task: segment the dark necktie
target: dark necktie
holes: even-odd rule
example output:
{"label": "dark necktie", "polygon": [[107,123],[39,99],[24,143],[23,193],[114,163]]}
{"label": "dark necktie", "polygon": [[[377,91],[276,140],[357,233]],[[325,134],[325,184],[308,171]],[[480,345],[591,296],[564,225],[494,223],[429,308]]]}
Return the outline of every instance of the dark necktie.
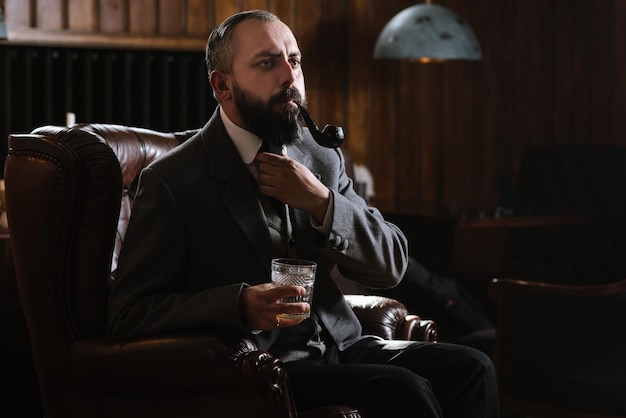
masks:
{"label": "dark necktie", "polygon": [[[275,144],[271,143],[268,141],[264,140],[259,148],[259,152],[265,152],[272,153],[278,155],[282,155],[282,146]],[[276,212],[281,218],[281,219],[285,220],[285,215],[286,205],[277,199],[272,197],[267,196],[267,199],[270,201]]]}

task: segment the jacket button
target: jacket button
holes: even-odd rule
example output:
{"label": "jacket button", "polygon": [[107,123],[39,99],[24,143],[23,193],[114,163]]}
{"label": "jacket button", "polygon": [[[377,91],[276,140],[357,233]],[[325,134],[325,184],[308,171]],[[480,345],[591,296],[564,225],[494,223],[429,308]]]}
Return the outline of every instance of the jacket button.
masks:
{"label": "jacket button", "polygon": [[332,247],[338,247],[341,243],[342,241],[341,236],[337,235],[330,237],[329,242]]}

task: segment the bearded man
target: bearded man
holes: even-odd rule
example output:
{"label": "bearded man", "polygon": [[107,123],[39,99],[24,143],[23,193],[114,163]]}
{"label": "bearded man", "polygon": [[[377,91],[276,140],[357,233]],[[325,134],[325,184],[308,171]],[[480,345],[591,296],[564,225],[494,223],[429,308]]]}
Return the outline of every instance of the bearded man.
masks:
{"label": "bearded man", "polygon": [[[493,366],[486,356],[467,347],[420,342],[391,342],[362,334],[361,326],[329,274],[336,264],[344,275],[370,288],[389,288],[398,285],[407,267],[407,242],[402,232],[356,194],[346,173],[342,150],[319,147],[301,123],[299,105],[305,105],[305,88],[301,54],[293,32],[272,13],[256,10],[231,16],[210,34],[206,53],[209,81],[220,107],[199,133],[145,169],[141,174],[132,214],[110,294],[109,333],[113,338],[218,328],[253,339],[261,350],[266,350],[286,362],[298,410],[337,404],[352,404],[367,411],[370,417],[494,417],[498,412]],[[280,298],[305,294],[303,286],[273,287],[270,283],[270,260],[280,257],[301,258],[318,263],[313,302],[279,303]],[[307,312],[308,318],[281,316]]]}

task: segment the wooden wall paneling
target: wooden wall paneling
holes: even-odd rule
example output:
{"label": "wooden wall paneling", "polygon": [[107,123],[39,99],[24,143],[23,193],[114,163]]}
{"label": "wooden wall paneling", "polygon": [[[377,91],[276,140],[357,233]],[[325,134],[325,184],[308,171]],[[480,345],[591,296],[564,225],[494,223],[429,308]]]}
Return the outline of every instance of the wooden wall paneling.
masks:
{"label": "wooden wall paneling", "polygon": [[[389,76],[394,78],[394,90],[395,100],[394,107],[395,155],[395,166],[396,174],[395,195],[392,210],[399,212],[414,212],[418,205],[416,185],[419,177],[418,150],[418,118],[415,100],[420,91],[421,87],[418,82],[417,73],[417,68],[420,64],[404,61],[399,61],[395,63],[393,71]],[[396,0],[393,15],[415,4],[414,0]],[[394,16],[388,16],[390,20]]]}
{"label": "wooden wall paneling", "polygon": [[[63,110],[64,104],[62,99],[63,95],[63,91],[61,83],[45,83],[44,88],[45,93],[41,95],[41,99],[44,105],[44,114],[46,120],[53,121],[56,114],[60,113],[64,114]],[[45,52],[44,57],[43,68],[39,71],[47,73],[43,76],[48,80],[62,80],[63,70],[61,60],[61,54],[56,48]]]}
{"label": "wooden wall paneling", "polygon": [[[463,118],[463,109],[466,98],[462,75],[464,68],[463,62],[457,61],[445,61],[447,62],[422,64],[432,68],[432,72],[437,71],[441,77],[437,90],[433,92],[436,105],[434,109],[434,117],[435,129],[437,129],[436,140],[429,143],[431,157],[434,161],[428,161],[431,168],[428,176],[432,207],[431,211],[445,213],[449,213],[456,210],[460,196],[459,182],[463,180],[458,177],[457,170],[463,167],[464,161],[458,158],[457,150],[472,151],[465,149],[464,131],[458,118]],[[463,8],[463,0],[454,0],[446,2],[446,7],[466,20]],[[469,158],[466,152],[464,158]],[[467,192],[466,187],[462,191]]]}
{"label": "wooden wall paneling", "polygon": [[97,123],[104,122],[108,122],[112,120],[109,112],[110,108],[109,104],[111,100],[110,95],[112,94],[110,80],[109,82],[107,67],[110,62],[108,54],[103,51],[93,51],[85,59],[88,70],[88,76],[86,77],[88,87],[91,91],[88,106],[91,115],[88,121]]}
{"label": "wooden wall paneling", "polygon": [[123,80],[119,87],[121,91],[120,99],[124,117],[120,119],[120,123],[127,125],[132,124],[133,117],[142,106],[138,103],[141,97],[140,92],[141,81],[137,80],[137,71],[134,69],[138,67],[138,61],[135,53],[128,51],[124,51],[123,56],[124,65],[122,70],[124,75]]}
{"label": "wooden wall paneling", "polygon": [[555,89],[553,106],[554,116],[554,130],[553,141],[556,143],[572,143],[574,138],[573,125],[573,109],[575,89],[575,83],[573,67],[574,62],[573,41],[573,22],[569,15],[572,8],[575,4],[568,0],[555,0],[555,13],[554,18],[556,40],[555,38],[555,56],[554,60],[555,70]]}
{"label": "wooden wall paneling", "polygon": [[158,25],[157,0],[129,0],[128,11],[129,33],[136,35],[154,35],[158,33]]}
{"label": "wooden wall paneling", "polygon": [[491,142],[492,136],[485,135],[485,131],[495,122],[495,118],[485,118],[487,104],[485,91],[488,85],[485,79],[487,65],[487,57],[484,39],[489,40],[486,22],[490,21],[486,11],[491,12],[492,6],[490,1],[469,2],[464,0],[447,1],[446,6],[466,20],[474,30],[483,48],[483,59],[479,61],[451,61],[440,64],[443,78],[441,88],[441,115],[437,124],[442,136],[436,148],[431,149],[440,155],[435,163],[438,172],[432,172],[428,184],[434,187],[430,207],[432,211],[458,215],[469,211],[474,213],[493,209],[498,202],[499,176],[499,168],[495,162],[500,159],[502,149]]}
{"label": "wooden wall paneling", "polygon": [[[142,59],[140,63],[141,67],[143,67],[139,74],[142,74],[141,83],[142,88],[141,91],[142,103],[152,103],[157,99],[153,96],[156,91],[152,88],[156,83],[156,55],[148,52],[147,56]],[[141,111],[142,115],[141,117],[145,122],[147,126],[156,126],[152,124],[157,122],[154,119],[154,112],[150,112],[149,106],[144,106]]]}
{"label": "wooden wall paneling", "polygon": [[28,126],[35,126],[35,116],[42,114],[42,102],[36,95],[41,91],[45,91],[43,74],[41,60],[41,53],[37,50],[33,48],[28,50],[28,52],[22,56],[22,65],[16,69],[21,72],[24,80],[20,83],[24,86],[21,90],[25,95],[24,111],[26,115],[24,119]]}
{"label": "wooden wall paneling", "polygon": [[175,126],[180,119],[180,103],[177,103],[177,93],[171,89],[161,88],[158,86],[177,85],[184,87],[181,83],[182,75],[180,71],[180,67],[183,62],[183,58],[174,53],[161,53],[155,55],[152,60],[152,79],[149,86],[152,103],[156,104],[150,115],[151,126],[155,126],[158,130],[177,130],[182,128]]}
{"label": "wooden wall paneling", "polygon": [[90,88],[84,83],[85,69],[77,53],[73,51],[65,55],[65,75],[63,80],[66,85],[68,98],[67,101],[69,111],[75,113],[77,123],[90,122],[86,117],[85,106],[85,96],[90,94]]}
{"label": "wooden wall paneling", "polygon": [[[533,107],[534,103],[533,98],[535,93],[529,90],[534,89],[534,81],[537,76],[536,71],[536,61],[533,57],[538,47],[535,36],[530,35],[530,31],[537,31],[537,16],[534,15],[537,2],[543,0],[530,0],[523,2],[516,2],[514,6],[511,24],[512,37],[513,59],[508,70],[511,77],[509,81],[512,85],[509,98],[512,107],[511,112],[510,151],[512,158],[518,159],[526,146],[534,140],[533,124],[535,120],[536,111]],[[550,63],[545,63],[544,69],[548,70]]]}
{"label": "wooden wall paneling", "polygon": [[441,188],[441,150],[443,115],[443,101],[441,88],[443,81],[441,64],[423,64],[418,67],[420,71],[419,85],[421,86],[419,95],[416,99],[420,121],[418,128],[418,139],[419,171],[418,188],[419,202],[417,212],[426,214],[439,213],[441,208],[440,192]]}
{"label": "wooden wall paneling", "polygon": [[103,58],[103,63],[104,73],[102,79],[107,90],[103,96],[105,109],[103,113],[105,116],[105,120],[110,121],[122,120],[123,116],[123,106],[119,106],[121,94],[120,87],[123,83],[124,74],[120,74],[120,69],[123,68],[123,54],[119,51],[113,51],[106,54]]}
{"label": "wooden wall paneling", "polygon": [[[256,8],[265,8],[280,17],[280,19],[292,29],[292,31],[297,31],[297,16],[301,13],[298,9],[301,4],[307,3],[317,6],[318,1],[299,2],[300,4],[297,4],[296,0],[267,0],[265,7],[261,6]],[[309,16],[309,19],[313,19],[314,15]]]}
{"label": "wooden wall paneling", "polygon": [[263,9],[267,10],[268,9],[268,5],[266,1],[267,0],[240,0],[241,5],[241,9],[242,11],[247,10],[259,9]]}
{"label": "wooden wall paneling", "polygon": [[104,33],[124,33],[128,31],[129,22],[128,21],[128,2],[131,0],[98,0],[99,2],[98,12],[99,30]]}
{"label": "wooden wall paneling", "polygon": [[199,57],[190,68],[191,73],[202,74],[202,82],[196,92],[197,97],[195,102],[196,106],[192,106],[187,116],[190,120],[186,122],[186,129],[190,128],[201,128],[210,117],[217,106],[217,102],[212,95],[212,91],[206,73],[206,67],[204,58]]}
{"label": "wooden wall paneling", "polygon": [[111,90],[109,89],[110,83],[107,79],[106,68],[108,57],[103,51],[95,51],[86,59],[88,68],[88,75],[87,79],[89,82],[88,87],[91,91],[90,101],[87,106],[90,110],[91,115],[88,120],[92,122],[107,122],[111,121],[110,116],[107,111],[108,109],[107,103],[110,99]]}
{"label": "wooden wall paneling", "polygon": [[96,52],[88,54],[81,54],[79,55],[76,63],[78,67],[76,73],[80,72],[82,81],[82,87],[76,90],[78,95],[83,98],[83,102],[80,108],[81,108],[84,115],[82,120],[89,123],[98,122],[97,109],[94,105],[94,97],[98,97],[97,84],[94,89],[94,80],[97,79],[94,75],[94,62],[98,62],[98,56]]}
{"label": "wooden wall paneling", "polygon": [[26,28],[36,25],[34,20],[36,15],[31,8],[32,5],[30,1],[20,0],[5,0],[5,18],[9,29],[12,27],[19,27]]}
{"label": "wooden wall paneling", "polygon": [[101,51],[97,51],[90,54],[88,61],[90,86],[91,92],[91,101],[88,105],[91,111],[92,115],[89,120],[93,122],[108,122],[112,120],[110,111],[111,109],[111,96],[113,93],[109,76],[110,59],[110,55]]}
{"label": "wooden wall paneling", "polygon": [[596,29],[591,32],[591,61],[592,69],[590,111],[591,117],[591,142],[605,144],[610,143],[610,100],[612,92],[613,75],[611,69],[612,53],[611,49],[614,26],[613,16],[614,0],[595,2],[592,20],[592,27]]}
{"label": "wooden wall paneling", "polygon": [[46,106],[47,101],[45,96],[48,91],[47,89],[46,76],[48,77],[46,65],[46,52],[34,49],[32,49],[26,58],[26,81],[28,84],[26,90],[29,97],[27,100],[29,112],[29,124],[35,125],[35,115],[44,115],[45,120],[50,118],[46,113],[48,106]]}
{"label": "wooden wall paneling", "polygon": [[[393,110],[394,114],[392,127],[394,131],[394,152],[395,163],[394,167],[396,181],[394,187],[393,205],[387,209],[398,212],[412,212],[417,205],[415,184],[417,176],[416,163],[417,156],[416,133],[417,125],[416,114],[417,110],[413,103],[419,89],[416,78],[416,63],[404,61],[395,61],[392,71],[388,76],[393,79]],[[388,16],[389,20],[400,11],[415,4],[414,2],[405,0],[397,0],[393,12]],[[375,42],[379,33],[373,38]]]}
{"label": "wooden wall paneling", "polygon": [[[202,52],[196,56],[176,52],[164,57],[165,65],[163,76],[160,82],[169,85],[178,85],[178,89],[168,89],[166,97],[165,93],[157,100],[161,100],[166,104],[163,108],[163,118],[165,122],[163,129],[176,131],[196,128],[200,128],[210,117],[215,104],[208,92],[209,87]],[[202,121],[199,125],[197,121]]]}
{"label": "wooden wall paneling", "polygon": [[395,60],[380,60],[373,65],[372,53],[377,38],[384,26],[399,10],[390,2],[374,1],[372,11],[372,23],[365,35],[362,43],[368,52],[362,54],[367,58],[362,68],[371,68],[371,78],[376,82],[371,84],[372,94],[370,126],[371,131],[368,152],[371,156],[368,160],[367,166],[374,175],[376,203],[387,211],[394,207],[394,203],[396,176],[396,132],[394,128],[396,124],[395,113],[396,109],[395,96],[394,92],[397,85],[402,88],[405,80],[399,80],[395,77],[399,62]]}
{"label": "wooden wall paneling", "polygon": [[[471,87],[466,81],[466,76],[469,66],[463,61],[449,61],[442,63],[434,63],[433,65],[440,66],[443,73],[443,83],[441,87],[442,113],[442,124],[443,134],[440,145],[441,154],[439,167],[440,173],[440,212],[456,214],[468,196],[468,184],[485,169],[483,160],[476,164],[467,164],[475,155],[475,149],[480,146],[477,138],[473,148],[469,146],[471,140],[468,136],[470,127],[468,113],[472,109],[469,103],[469,91]],[[467,19],[467,14],[464,6],[465,0],[451,0],[445,4],[451,10],[463,19]],[[477,200],[480,190],[473,189],[470,198]],[[474,107],[480,105],[475,103]]]}
{"label": "wooden wall paneling", "polygon": [[103,51],[99,51],[91,54],[91,58],[89,63],[91,76],[92,103],[89,105],[92,109],[92,116],[90,120],[94,122],[109,122],[113,120],[111,112],[112,95],[114,94],[110,77],[110,70],[112,62],[110,54]]}
{"label": "wooden wall paneling", "polygon": [[[383,28],[372,28],[370,22],[370,10],[371,0],[348,0],[346,25],[349,29],[347,33],[347,46],[348,62],[346,68],[348,80],[347,85],[347,103],[346,122],[344,128],[349,139],[347,145],[355,162],[368,165],[369,147],[371,139],[369,122],[371,121],[371,76],[369,70],[370,65],[375,66],[380,64],[376,62],[371,63],[371,50],[363,46],[364,42],[363,35],[369,31],[375,31]],[[379,173],[372,173],[376,178]]]}
{"label": "wooden wall paneling", "polygon": [[81,54],[75,50],[70,50],[66,56],[66,73],[65,80],[67,87],[68,97],[67,101],[68,105],[68,110],[74,113],[76,123],[86,123],[97,122],[93,117],[93,110],[91,104],[93,100],[94,94],[91,86],[93,81],[90,68],[91,57],[86,54]]}
{"label": "wooden wall paneling", "polygon": [[61,55],[60,61],[62,70],[62,74],[59,78],[62,84],[63,88],[64,105],[62,110],[66,112],[71,112],[76,115],[78,109],[75,102],[73,84],[76,80],[72,71],[72,63],[74,60],[76,55],[72,52],[69,51]]}
{"label": "wooden wall paneling", "polygon": [[584,144],[588,143],[592,137],[591,126],[591,116],[590,112],[592,77],[592,35],[595,30],[589,23],[592,19],[594,11],[592,0],[588,0],[573,3],[571,9],[571,16],[573,28],[572,36],[573,46],[573,63],[572,68],[574,80],[574,93],[572,96],[574,103],[572,119],[573,123],[573,134],[574,143],[579,144]]}
{"label": "wooden wall paneling", "polygon": [[[539,4],[542,0],[532,0],[517,3],[515,33],[516,60],[514,69],[516,90],[514,98],[516,106],[514,117],[514,122],[516,129],[516,135],[514,144],[515,154],[520,155],[524,147],[537,141],[535,126],[537,122],[538,109],[536,107],[537,87],[538,81],[544,71],[550,71],[550,63],[540,63],[538,55],[541,50],[541,36],[538,32],[540,28],[538,12]],[[519,16],[524,16],[523,20]]]}
{"label": "wooden wall paneling", "polygon": [[173,108],[171,112],[172,116],[167,126],[174,127],[175,131],[181,128],[176,124],[182,122],[184,128],[187,129],[191,128],[187,115],[191,112],[189,106],[190,101],[188,95],[196,96],[196,92],[191,87],[190,73],[191,57],[178,54],[173,61],[173,70],[170,75],[173,80],[180,79],[180,88],[171,91],[172,96],[171,101]]}
{"label": "wooden wall paneling", "polygon": [[187,0],[186,17],[187,26],[186,27],[187,30],[186,34],[192,36],[198,36],[207,37],[215,23],[212,15],[210,2],[205,0]]}
{"label": "wooden wall paneling", "polygon": [[96,29],[96,18],[95,13],[96,9],[94,0],[68,0],[68,22],[67,26],[69,30],[77,31],[92,32]]}
{"label": "wooden wall paneling", "polygon": [[[346,71],[348,64],[348,59],[351,49],[347,42],[347,32],[353,28],[346,27],[345,21],[346,11],[344,3],[330,0],[320,0],[320,19],[318,23],[315,49],[318,55],[318,65],[316,69],[318,80],[318,108],[314,118],[321,130],[327,123],[345,127],[346,93],[348,75]],[[352,133],[344,132],[347,139]]]}
{"label": "wooden wall paneling", "polygon": [[233,14],[237,13],[241,10],[236,0],[229,0],[227,1],[215,1],[215,26],[217,26],[227,18]]}
{"label": "wooden wall paneling", "polygon": [[[421,173],[423,166],[421,160],[421,130],[425,121],[420,104],[423,93],[422,70],[424,64],[407,61],[397,61],[395,71],[391,75],[395,80],[396,101],[394,122],[395,137],[395,158],[397,171],[394,210],[398,212],[413,213],[419,210],[420,204],[418,197],[420,189]],[[405,0],[396,2],[396,9],[389,19],[402,10],[415,5],[414,1]]]}
{"label": "wooden wall paneling", "polygon": [[[468,141],[464,146],[475,155],[483,154],[482,160],[484,168],[476,179],[478,187],[467,181],[461,185],[459,204],[453,213],[461,213],[468,207],[477,206],[482,210],[492,210],[502,203],[502,188],[504,183],[502,162],[505,156],[502,136],[498,131],[502,117],[499,113],[504,108],[498,108],[496,113],[490,113],[494,110],[492,97],[502,90],[494,89],[493,70],[494,54],[502,54],[505,50],[494,49],[492,35],[501,43],[502,33],[493,34],[491,25],[494,3],[498,0],[476,0],[465,2],[462,13],[474,31],[482,49],[482,59],[478,61],[469,61],[465,63],[463,76],[467,91],[466,118],[462,123],[466,125]],[[457,174],[462,178],[469,177],[468,171],[482,164],[474,161],[468,152],[465,156],[461,156],[465,168]],[[479,204],[473,202],[472,188],[478,188]]]}
{"label": "wooden wall paneling", "polygon": [[612,52],[612,69],[614,76],[612,79],[611,93],[611,108],[609,111],[611,115],[611,139],[613,143],[626,144],[626,76],[626,58],[624,52],[626,49],[626,3],[620,0],[615,0],[613,9],[612,30],[612,40],[611,44]]}
{"label": "wooden wall paneling", "polygon": [[187,14],[184,12],[183,7],[186,6],[186,0],[160,0],[158,3],[158,7],[157,11],[158,15],[158,27],[156,31],[159,35],[174,35],[179,36],[183,35],[185,31]]}
{"label": "wooden wall paneling", "polygon": [[394,206],[392,210],[403,213],[413,213],[418,207],[418,196],[419,164],[418,128],[419,122],[418,109],[415,103],[415,98],[419,93],[421,87],[418,83],[416,67],[419,64],[407,62],[400,62],[395,72],[396,80],[395,130],[396,140],[396,180]]}
{"label": "wooden wall paneling", "polygon": [[126,117],[124,124],[131,124],[133,120],[145,120],[146,114],[148,114],[147,106],[143,106],[145,98],[145,91],[150,84],[143,75],[147,66],[145,65],[146,59],[141,59],[138,53],[127,51],[125,54],[125,80],[123,97]]}
{"label": "wooden wall paneling", "polygon": [[[164,126],[171,126],[171,121],[176,119],[173,118],[175,110],[171,105],[172,96],[173,92],[169,89],[155,89],[153,84],[152,91],[155,96],[154,100],[160,104],[156,107],[157,113],[152,115],[159,120],[162,126],[158,129],[165,129]],[[157,67],[158,67],[156,80],[156,86],[163,86],[172,85],[169,80],[173,77],[173,72],[174,57],[170,55],[160,55],[156,63]]]}
{"label": "wooden wall paneling", "polygon": [[[124,72],[124,54],[120,51],[99,51],[92,54],[87,64],[90,67],[89,74],[85,81],[90,86],[91,94],[90,101],[87,105],[91,112],[91,117],[86,121],[96,123],[111,123],[123,120],[126,106],[123,99],[125,94],[122,91],[126,75]],[[145,107],[151,107],[148,105],[142,105]]]}
{"label": "wooden wall paneling", "polygon": [[[465,63],[458,61],[452,61],[434,65],[440,66],[443,75],[443,83],[440,91],[442,104],[441,111],[442,134],[439,145],[440,157],[438,165],[439,170],[440,198],[439,212],[456,214],[459,210],[460,203],[464,201],[468,191],[467,185],[484,169],[484,161],[480,161],[476,164],[467,164],[472,158],[477,156],[474,151],[479,144],[475,143],[475,147],[469,147],[467,121],[466,113],[471,109],[467,106],[469,86],[465,85],[464,74],[467,69]],[[473,199],[477,199],[479,190],[471,190]]]}
{"label": "wooden wall paneling", "polygon": [[295,21],[292,27],[296,36],[302,55],[302,64],[305,77],[306,89],[307,107],[315,121],[320,115],[320,91],[323,81],[323,73],[322,69],[323,61],[322,57],[326,49],[321,42],[320,33],[321,35],[323,25],[321,13],[320,1],[308,1],[306,2],[299,2],[296,7],[295,17]]}
{"label": "wooden wall paneling", "polygon": [[553,39],[553,24],[555,20],[553,3],[544,1],[536,1],[532,22],[533,26],[528,28],[526,37],[531,39],[533,47],[528,56],[531,78],[528,82],[529,88],[529,102],[531,107],[533,120],[528,124],[533,128],[529,131],[528,144],[544,143],[551,140],[552,124],[554,118],[552,110],[554,101],[552,86],[554,85],[554,67],[555,47],[553,42],[546,42],[547,39]]}
{"label": "wooden wall paneling", "polygon": [[36,2],[36,26],[40,29],[45,29],[60,30],[65,28],[64,22],[64,18],[67,4],[67,0],[47,0]]}
{"label": "wooden wall paneling", "polygon": [[[383,25],[398,11],[415,3],[411,0],[218,0],[6,0],[7,26],[32,36],[31,42],[43,42],[58,29],[94,35],[80,39],[92,43],[123,38],[126,46],[167,49],[182,47],[177,36],[199,37],[201,46],[214,25],[243,8],[262,7],[274,11],[294,29],[303,52],[309,105],[317,123],[343,125],[347,136],[346,146],[356,161],[372,170],[378,195],[372,202],[383,209],[460,213],[490,208],[500,200],[501,184],[515,184],[520,158],[527,146],[568,143],[626,143],[626,76],[626,8],[622,0],[442,0],[443,4],[467,19],[483,44],[483,61],[437,65],[379,62],[372,59],[372,46]],[[162,103],[166,83],[198,69],[198,63],[175,53],[173,63],[145,55],[116,55],[121,62],[58,50],[62,60],[36,49],[12,59],[10,51],[3,54],[3,78],[5,85],[0,129],[26,131],[46,117],[62,124],[65,111],[75,111],[79,121],[93,121],[93,117],[140,121],[153,127],[187,121],[213,107],[209,87],[198,94],[198,107],[186,103],[182,92],[171,90],[164,106],[156,110],[148,104]],[[58,96],[61,86],[67,89],[65,102],[33,99],[38,92]],[[46,86],[37,78],[46,71],[66,81]],[[121,84],[125,94],[106,92]],[[100,72],[111,68],[110,77]]]}
{"label": "wooden wall paneling", "polygon": [[[11,81],[15,88],[14,91],[17,104],[15,111],[19,112],[26,125],[33,126],[33,117],[36,112],[37,101],[34,99],[34,95],[37,90],[37,86],[32,83],[33,75],[36,71],[36,63],[34,62],[38,55],[30,49],[26,54],[22,54],[18,59],[12,61],[13,66],[12,77]],[[23,94],[17,94],[18,91]]]}
{"label": "wooden wall paneling", "polygon": [[209,98],[208,91],[209,85],[203,58],[204,54],[200,53],[197,57],[183,57],[179,61],[179,72],[184,75],[178,77],[185,80],[184,85],[176,93],[179,95],[176,101],[179,112],[178,120],[180,125],[173,121],[170,126],[175,130],[183,130],[197,128],[203,126],[196,121],[208,121],[212,113],[208,110]]}
{"label": "wooden wall paneling", "polygon": [[512,123],[515,108],[513,99],[519,87],[511,82],[512,69],[516,60],[515,55],[515,31],[510,29],[514,27],[515,15],[515,6],[513,2],[501,2],[497,0],[492,0],[490,7],[492,13],[488,18],[488,32],[481,40],[483,44],[483,58],[485,65],[485,77],[488,88],[485,92],[484,99],[486,109],[483,122],[487,141],[497,145],[500,150],[500,156],[499,163],[501,167],[500,174],[509,195],[502,197],[509,209],[516,206],[514,194],[517,189],[517,175],[519,171],[519,161],[515,152],[515,136],[516,126]]}

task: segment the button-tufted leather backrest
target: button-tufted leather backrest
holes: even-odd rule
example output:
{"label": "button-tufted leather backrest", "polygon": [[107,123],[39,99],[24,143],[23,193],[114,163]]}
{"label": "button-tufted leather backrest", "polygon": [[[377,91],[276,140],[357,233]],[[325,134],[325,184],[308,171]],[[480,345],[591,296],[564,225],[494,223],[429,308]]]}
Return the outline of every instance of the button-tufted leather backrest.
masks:
{"label": "button-tufted leather backrest", "polygon": [[[199,130],[191,130],[169,133],[165,133],[147,129],[113,124],[80,124],[71,129],[95,135],[109,145],[117,158],[122,172],[122,193],[119,219],[116,233],[115,244],[111,262],[111,271],[116,271],[117,263],[130,216],[139,175],[143,169],[153,161],[195,134]],[[47,135],[58,135],[67,129],[50,125],[36,129],[33,133]]]}
{"label": "button-tufted leather backrest", "polygon": [[[61,318],[56,319],[61,334],[67,332],[75,338],[104,335],[106,328],[106,303],[108,295],[107,278],[115,265],[130,214],[135,187],[141,170],[151,162],[193,135],[197,131],[188,131],[177,133],[162,133],[146,129],[109,124],[84,124],[71,127],[45,126],[36,129],[29,135],[11,137],[12,156],[8,163],[12,165],[11,172],[15,172],[23,158],[41,159],[40,172],[32,172],[32,165],[27,165],[30,172],[23,175],[20,181],[32,178],[33,188],[22,185],[25,191],[34,190],[24,203],[36,207],[48,207],[49,218],[37,227],[33,226],[33,234],[53,234],[58,248],[43,249],[50,257],[54,253],[56,268],[67,270],[64,274],[51,275],[50,277],[65,277],[68,283],[47,283],[49,299],[47,304],[66,306],[68,327],[64,332]],[[22,228],[31,223],[24,216],[13,214],[14,221],[10,228]],[[20,255],[18,247],[16,257],[39,257],[38,262],[46,263],[37,251]],[[40,194],[40,182],[49,182],[49,195]],[[29,142],[34,146],[26,152],[27,144],[21,152],[22,145]],[[43,272],[28,277],[41,277],[52,273]],[[45,141],[28,141],[36,137],[43,137]],[[13,197],[13,202],[20,202],[20,198]]]}

